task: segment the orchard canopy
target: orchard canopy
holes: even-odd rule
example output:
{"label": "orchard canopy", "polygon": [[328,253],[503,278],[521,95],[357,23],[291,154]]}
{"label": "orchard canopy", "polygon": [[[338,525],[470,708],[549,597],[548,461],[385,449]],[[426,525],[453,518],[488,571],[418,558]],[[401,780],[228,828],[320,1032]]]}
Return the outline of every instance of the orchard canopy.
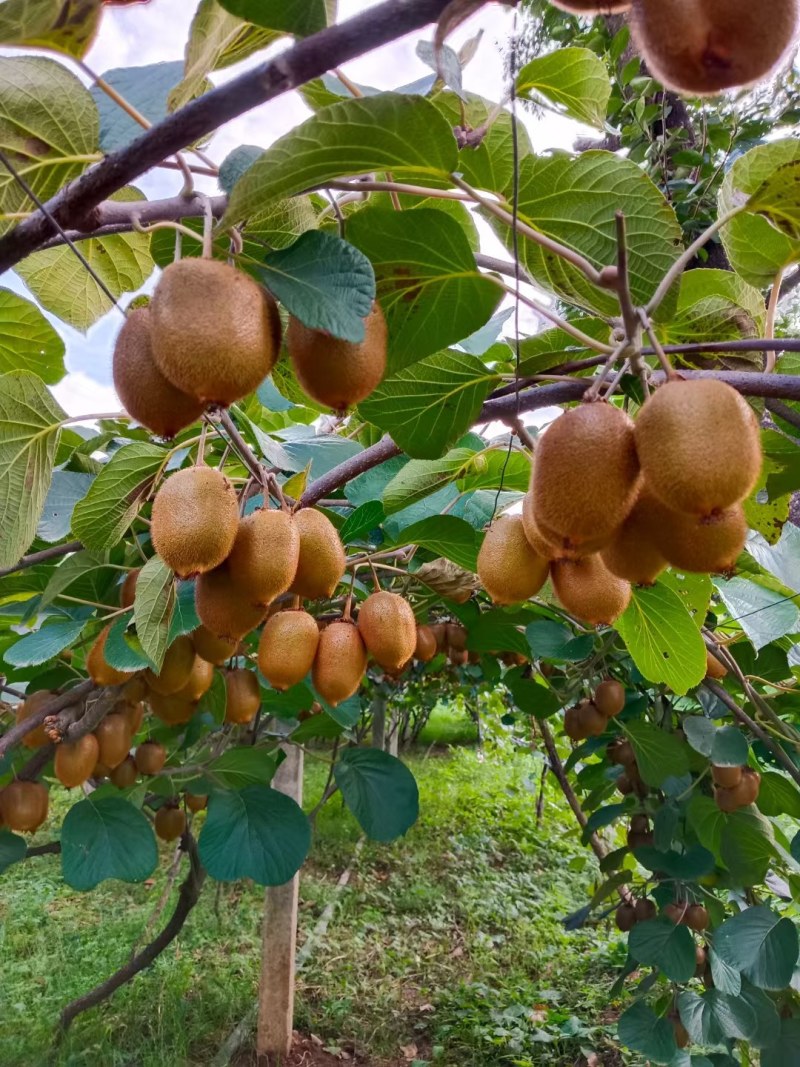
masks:
{"label": "orchard canopy", "polygon": [[[329,783],[372,839],[399,839],[419,814],[416,781],[396,754],[363,745],[370,714],[416,714],[440,699],[498,698],[503,718],[541,746],[600,865],[595,895],[568,925],[615,920],[628,937],[618,1041],[637,1056],[674,1067],[783,1067],[800,1062],[800,528],[800,344],[793,295],[800,280],[800,145],[793,49],[798,4],[644,0],[614,4],[391,0],[337,21],[336,0],[200,0],[181,61],[96,71],[83,62],[102,20],[141,11],[124,0],[6,0],[0,6],[0,288],[0,870],[36,854],[25,835],[43,826],[72,889],[148,879],[159,861],[156,836],[178,842],[190,861],[172,938],[209,878],[282,887],[300,870],[311,844],[311,824],[296,800],[270,782],[301,747],[330,763]],[[107,351],[121,410],[65,412],[51,389],[65,378],[65,331],[84,333],[106,316],[116,324]],[[305,117],[280,138],[214,155],[214,133],[262,103],[277,109],[298,92]],[[410,34],[428,74],[410,84],[376,88],[348,78],[346,63]],[[466,90],[494,43],[470,31],[470,17],[488,12],[503,38],[503,85],[493,101]],[[174,178],[170,197],[145,196],[155,173]],[[557,150],[541,146],[541,130],[570,131]]]}

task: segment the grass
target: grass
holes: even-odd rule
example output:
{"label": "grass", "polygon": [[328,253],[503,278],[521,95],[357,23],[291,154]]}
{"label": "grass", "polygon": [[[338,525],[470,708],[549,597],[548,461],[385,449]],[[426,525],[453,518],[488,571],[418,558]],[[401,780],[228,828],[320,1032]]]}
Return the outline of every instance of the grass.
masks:
{"label": "grass", "polygon": [[[554,1067],[582,1062],[581,1052],[607,1049],[610,1019],[607,991],[624,956],[621,939],[604,928],[566,934],[559,919],[582,904],[595,872],[560,796],[547,786],[543,824],[537,828],[535,813],[540,762],[526,753],[481,755],[472,748],[428,755],[422,748],[408,760],[420,784],[422,818],[404,840],[391,845],[365,844],[327,935],[316,945],[298,981],[297,1027],[320,1037],[328,1050],[344,1049],[375,1067],[416,1061],[444,1067]],[[106,882],[91,894],[77,894],[62,883],[58,857],[39,857],[13,867],[3,876],[0,909],[3,969],[0,985],[0,1062],[6,1067],[29,1067],[34,1064],[172,1067],[208,1064],[229,1032],[253,1005],[257,985],[262,891],[253,885],[208,886],[182,934],[150,970],[116,993],[111,1001],[79,1018],[58,1053],[52,1051],[53,1028],[61,1006],[124,964],[161,895],[172,853],[166,846],[152,882],[134,886]],[[361,831],[335,797],[318,818],[313,851],[301,878],[301,945],[332,898],[338,877],[350,863]],[[427,744],[466,729],[442,711],[427,729]],[[325,765],[309,760],[305,793],[311,806],[322,790]],[[601,1063],[617,1063],[616,1054],[606,1051]]]}

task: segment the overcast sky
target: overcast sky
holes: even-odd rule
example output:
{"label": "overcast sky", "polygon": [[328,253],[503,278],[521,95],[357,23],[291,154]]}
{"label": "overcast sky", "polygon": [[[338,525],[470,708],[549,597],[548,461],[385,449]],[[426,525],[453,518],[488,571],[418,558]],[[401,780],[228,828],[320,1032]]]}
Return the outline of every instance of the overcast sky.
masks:
{"label": "overcast sky", "polygon": [[[181,59],[196,5],[190,0],[153,0],[146,4],[106,8],[99,34],[85,61],[98,74],[115,67],[128,67]],[[84,335],[57,323],[67,342],[67,376],[53,391],[67,411],[73,415],[119,409],[119,403],[111,386],[111,356],[114,339],[120,327],[120,315],[114,309]],[[513,28],[513,12],[507,7],[491,3],[479,11],[449,39],[454,48],[483,30],[479,51],[465,72],[465,88],[492,100],[500,100],[506,91],[503,54]],[[219,163],[238,144],[254,144],[266,147],[310,114],[298,93],[292,93],[257,108],[223,127],[211,141],[209,152]],[[385,46],[344,66],[345,72],[355,81],[382,89],[397,88],[429,73],[429,69],[414,54],[418,40],[431,37],[431,29]],[[526,112],[520,112],[537,150],[571,147],[579,128],[573,122],[550,115],[535,120]],[[180,190],[180,177],[160,170],[136,182],[149,198],[168,196]],[[265,58],[290,46],[290,40],[282,40],[265,53],[211,76],[218,85]],[[339,0],[339,16],[342,21],[375,4],[380,0]],[[500,243],[482,226],[485,251],[498,255]],[[24,292],[24,287],[16,277],[7,275],[2,283]],[[198,179],[198,188],[216,192],[214,180]],[[536,326],[527,312],[521,321],[530,333]]]}

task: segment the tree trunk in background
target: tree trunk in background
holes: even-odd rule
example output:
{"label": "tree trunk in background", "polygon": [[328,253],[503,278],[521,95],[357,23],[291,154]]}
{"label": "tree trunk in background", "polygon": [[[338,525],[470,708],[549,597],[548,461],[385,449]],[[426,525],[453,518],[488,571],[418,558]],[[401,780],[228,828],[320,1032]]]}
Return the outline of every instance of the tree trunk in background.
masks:
{"label": "tree trunk in background", "polygon": [[371,704],[372,722],[372,747],[383,750],[386,742],[386,698],[380,695],[376,695],[373,699]]}
{"label": "tree trunk in background", "polygon": [[[299,872],[291,881],[281,886],[267,888],[265,895],[261,966],[258,1001],[257,1051],[260,1056],[269,1056],[277,1062],[290,1053],[292,1041],[295,983],[295,962],[299,885]],[[302,804],[303,786],[303,750],[296,746],[287,746],[285,759],[273,778],[273,787],[293,798],[298,804]]]}
{"label": "tree trunk in background", "polygon": [[401,718],[398,712],[394,711],[392,715],[389,735],[386,747],[390,755],[397,757],[399,750],[399,737],[401,726]]}

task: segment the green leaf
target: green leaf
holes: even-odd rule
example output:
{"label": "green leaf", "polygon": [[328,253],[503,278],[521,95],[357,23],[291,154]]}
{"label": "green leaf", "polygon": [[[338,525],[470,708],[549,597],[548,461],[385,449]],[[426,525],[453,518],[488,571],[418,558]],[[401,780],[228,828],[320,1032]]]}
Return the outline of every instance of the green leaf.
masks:
{"label": "green leaf", "polygon": [[151,661],[156,672],[160,672],[169,643],[170,626],[175,600],[173,571],[157,556],[153,556],[142,568],[136,581],[134,611],[137,635],[145,654]]}
{"label": "green leaf", "polygon": [[123,537],[152,487],[154,478],[165,462],[167,455],[162,448],[143,442],[136,442],[119,449],[98,475],[86,496],[73,510],[72,531],[88,548],[100,549],[113,546]]}
{"label": "green leaf", "polygon": [[448,351],[427,358],[400,372],[386,378],[358,408],[362,416],[392,436],[396,443],[410,456],[421,459],[434,459],[439,457],[473,426],[487,396],[500,377],[476,357],[463,353]]}
{"label": "green leaf", "polygon": [[339,532],[342,542],[346,545],[354,541],[360,540],[381,525],[385,517],[384,508],[380,501],[375,500],[366,502],[353,510],[350,514]]}
{"label": "green leaf", "polygon": [[749,754],[749,747],[746,739],[741,730],[733,726],[728,726],[716,730],[712,741],[711,762],[716,765],[732,767],[746,765]]}
{"label": "green leaf", "polygon": [[477,571],[477,556],[480,545],[480,536],[468,522],[451,515],[439,515],[424,519],[404,528],[396,539],[397,548],[410,544],[417,545],[430,551],[436,556],[445,558],[474,573]]}
{"label": "green leaf", "polygon": [[635,859],[650,871],[659,872],[659,877],[665,876],[683,881],[694,881],[712,872],[715,866],[714,856],[704,847],[693,845],[684,852],[675,851],[661,852],[652,846],[645,846],[634,850]]}
{"label": "green leaf", "polygon": [[143,651],[139,639],[131,625],[131,616],[126,614],[112,623],[103,650],[105,660],[112,667],[121,671],[136,671],[148,667],[152,669],[155,665]]}
{"label": "green leaf", "polygon": [[87,619],[80,620],[62,619],[47,623],[38,630],[20,639],[3,653],[3,659],[8,665],[21,668],[45,663],[76,642],[84,629]]}
{"label": "green leaf", "polygon": [[761,1067],[800,1067],[800,1017],[781,1018],[777,1041],[764,1048],[761,1057]]}
{"label": "green leaf", "polygon": [[362,707],[360,696],[356,694],[334,707],[316,692],[317,701],[322,705],[327,716],[335,721],[340,727],[347,729],[355,726],[361,717]]}
{"label": "green leaf", "polygon": [[372,266],[366,256],[351,244],[334,235],[319,231],[307,231],[287,248],[271,252],[264,259],[264,267],[257,270],[258,276],[289,313],[309,327],[352,342],[362,342],[365,335],[364,320],[371,310],[375,296],[375,276]]}
{"label": "green leaf", "polygon": [[740,810],[728,816],[722,831],[720,846],[720,855],[732,878],[736,884],[747,887],[757,885],[765,878],[775,853],[774,842],[771,825],[757,813],[747,810]]}
{"label": "green leaf", "polygon": [[74,889],[83,891],[92,889],[104,880],[114,878],[126,882],[141,882],[153,872],[158,860],[158,852],[153,831],[145,815],[130,803],[120,797],[108,796],[97,798],[89,797],[70,808],[64,820],[61,833],[63,878]]}
{"label": "green leaf", "polygon": [[27,850],[27,845],[23,838],[4,829],[0,829],[0,874],[4,873],[9,867],[25,858]]}
{"label": "green leaf", "polygon": [[[106,567],[108,562],[105,554],[80,551],[68,557],[55,568],[42,594],[39,607],[43,608],[76,582],[89,576],[97,580],[101,571]],[[94,592],[100,592],[95,588]]]}
{"label": "green leaf", "polygon": [[781,990],[790,984],[800,953],[800,944],[796,927],[789,918],[782,919],[766,906],[749,907],[721,925],[715,933],[714,946],[718,955],[732,967],[742,972],[747,979],[760,989]]}
{"label": "green leaf", "polygon": [[61,470],[56,470],[53,475],[37,529],[37,537],[51,544],[55,544],[67,537],[70,531],[73,511],[76,505],[87,493],[94,479],[94,475],[86,473]]}
{"label": "green leaf", "polygon": [[51,479],[61,423],[67,417],[38,376],[25,371],[0,375],[0,530],[0,567],[12,566],[18,560],[34,538]]}
{"label": "green leaf", "polygon": [[642,778],[649,785],[659,787],[669,777],[680,777],[689,771],[689,760],[685,744],[676,736],[643,721],[634,721],[624,725],[625,732],[635,751],[638,768]]}
{"label": "green leaf", "polygon": [[[227,689],[224,677],[220,672],[215,671],[212,684],[208,691],[204,694],[199,703],[197,709],[198,714],[208,713],[216,724],[220,726],[224,723],[227,699]],[[236,785],[231,783],[231,779],[226,779],[225,784],[236,789]]]}
{"label": "green leaf", "polygon": [[195,583],[191,581],[178,581],[176,588],[176,595],[174,603],[174,610],[170,627],[169,638],[170,645],[179,636],[190,633],[200,625],[200,621],[196,611],[195,602]]}
{"label": "green leaf", "polygon": [[[207,767],[208,772],[227,789],[238,790],[254,785],[266,786],[271,782],[277,768],[276,754],[251,746],[229,748]],[[218,674],[220,679],[224,685],[224,679]],[[224,701],[222,705],[224,717]]]}
{"label": "green leaf", "polygon": [[740,972],[732,968],[711,949],[708,949],[708,958],[714,984],[714,986],[722,992],[738,997],[742,989],[742,978]]}
{"label": "green leaf", "polygon": [[[0,146],[9,156],[17,171],[40,200],[47,201],[61,188],[80,175],[97,156],[98,136],[98,118],[95,105],[89,92],[80,81],[64,64],[48,58],[28,56],[0,58]],[[3,214],[35,211],[36,205],[6,169],[0,169],[0,210]],[[14,226],[15,220],[0,221],[0,234]]]}
{"label": "green leaf", "polygon": [[757,651],[774,641],[800,630],[800,608],[791,600],[787,600],[785,595],[749,579],[740,576],[729,580],[714,577],[713,582],[733,620],[738,621]]}
{"label": "green leaf", "polygon": [[689,716],[682,721],[682,728],[689,744],[695,751],[706,757],[710,758],[714,743],[714,739],[718,729],[712,721],[702,716]]}
{"label": "green leaf", "polygon": [[223,224],[230,227],[256,214],[273,200],[322,186],[329,180],[376,171],[390,170],[398,181],[408,178],[445,180],[457,165],[457,149],[451,128],[438,110],[425,98],[391,93],[383,93],[376,96],[347,100],[324,108],[273,144],[248,170],[234,188]]}
{"label": "green leaf", "polygon": [[772,171],[769,176],[750,197],[746,206],[748,212],[765,216],[775,228],[794,242],[800,241],[800,197],[798,197],[797,188],[800,177],[800,160],[795,159],[779,166]]}
{"label": "green leaf", "polygon": [[675,592],[683,603],[699,629],[703,628],[713,591],[713,585],[709,575],[701,574],[681,573],[671,568],[660,576],[659,583]]}
{"label": "green leaf", "polygon": [[98,27],[102,11],[102,0],[84,0],[80,3],[67,3],[63,0],[6,0],[0,7],[0,44],[46,49],[61,52],[76,58],[81,58],[92,44]]}
{"label": "green leaf", "polygon": [[605,63],[588,49],[579,47],[562,47],[553,52],[540,56],[524,66],[517,78],[517,92],[522,98],[536,100],[543,97],[577,121],[602,129],[605,123],[611,88]]}
{"label": "green leaf", "polygon": [[414,777],[401,761],[385,752],[375,749],[350,748],[345,751],[335,765],[334,776],[346,804],[368,836],[377,841],[390,841],[404,834],[417,820],[419,809],[418,789]]}
{"label": "green leaf", "polygon": [[[768,995],[739,976],[741,987],[738,995],[741,1001],[751,1009],[756,1020],[756,1028],[748,1040],[757,1048],[766,1048],[775,1044],[776,1036],[780,1027],[780,1018],[775,1003]],[[714,973],[712,960],[712,974]]]}
{"label": "green leaf", "polygon": [[668,1064],[677,1052],[673,1026],[667,1018],[660,1018],[642,1001],[637,1001],[623,1013],[618,1022],[618,1036],[621,1043],[634,1051],[638,1052],[658,1064]]}
{"label": "green leaf", "polygon": [[[183,73],[183,62],[176,61],[150,64],[143,66],[110,69],[102,74],[103,81],[110,86],[153,125],[167,117],[169,93],[181,80]],[[97,107],[100,123],[100,146],[106,154],[120,148],[143,134],[142,127],[103,90],[97,85],[90,90]]]}
{"label": "green leaf", "polygon": [[[105,291],[68,246],[63,245],[31,254],[15,267],[39,302],[49,311],[65,322],[84,332],[112,308],[113,303]],[[155,266],[150,251],[150,235],[141,233],[129,233],[81,241],[81,252],[115,298],[142,288]],[[130,186],[111,196],[110,200],[130,202],[143,200],[143,194]]]}
{"label": "green leaf", "polygon": [[593,647],[593,639],[591,635],[584,635],[574,639],[572,632],[565,626],[551,620],[541,620],[529,624],[526,631],[532,658],[536,659],[578,661],[585,659],[590,655]]}
{"label": "green leaf", "polygon": [[16,293],[6,289],[0,289],[0,373],[4,374],[13,371],[28,371],[35,374],[48,384],[53,384],[61,380],[64,374],[64,342],[36,305]]}
{"label": "green leaf", "polygon": [[680,696],[701,682],[706,673],[706,651],[703,639],[693,619],[678,595],[661,582],[651,587],[635,587],[631,603],[616,625],[638,669],[648,681],[665,683]]}
{"label": "green leaf", "polygon": [[800,791],[795,783],[784,775],[776,772],[767,772],[762,775],[757,804],[759,809],[764,815],[774,817],[785,814],[795,819],[800,819]]}
{"label": "green leaf", "polygon": [[220,881],[235,881],[249,877],[259,885],[270,886],[282,885],[289,881],[303,864],[310,846],[311,834],[308,819],[294,800],[264,785],[250,785],[240,791],[213,792],[209,800],[208,812],[198,843],[201,860],[211,876]]}
{"label": "green leaf", "polygon": [[382,498],[387,515],[400,511],[425,498],[454,481],[473,459],[474,454],[471,449],[457,448],[447,453],[441,460],[431,461],[413,460],[405,464],[383,489]]}
{"label": "green leaf", "polygon": [[[474,492],[481,489],[504,489],[504,495],[515,493],[520,497],[527,489],[530,481],[531,465],[529,457],[523,452],[515,450],[509,451],[507,447],[489,449],[475,456],[472,463],[459,473],[456,484],[460,492]],[[501,510],[504,505],[502,498],[499,504]],[[496,498],[492,498],[493,510]]]}
{"label": "green leaf", "polygon": [[703,846],[716,856],[720,857],[722,836],[727,820],[727,816],[721,812],[712,798],[695,793],[688,806],[687,813],[689,823]]}
{"label": "green leaf", "polygon": [[237,17],[269,29],[283,32],[302,37],[315,33],[325,28],[327,24],[325,0],[219,0],[222,7]]}
{"label": "green leaf", "polygon": [[352,215],[347,224],[348,239],[369,257],[375,271],[378,298],[386,317],[389,333],[389,371],[396,372],[457,342],[476,331],[491,318],[503,296],[502,288],[489,276],[480,271],[463,229],[451,215],[435,208],[422,208],[401,212],[368,206]]}
{"label": "green leaf", "polygon": [[678,994],[678,1008],[681,1020],[693,1042],[700,1045],[715,1046],[723,1044],[726,1038],[742,1039],[747,1040],[757,1027],[755,1014],[749,1006],[737,997],[728,995],[716,989],[711,989],[701,996],[689,991],[683,991]]}

